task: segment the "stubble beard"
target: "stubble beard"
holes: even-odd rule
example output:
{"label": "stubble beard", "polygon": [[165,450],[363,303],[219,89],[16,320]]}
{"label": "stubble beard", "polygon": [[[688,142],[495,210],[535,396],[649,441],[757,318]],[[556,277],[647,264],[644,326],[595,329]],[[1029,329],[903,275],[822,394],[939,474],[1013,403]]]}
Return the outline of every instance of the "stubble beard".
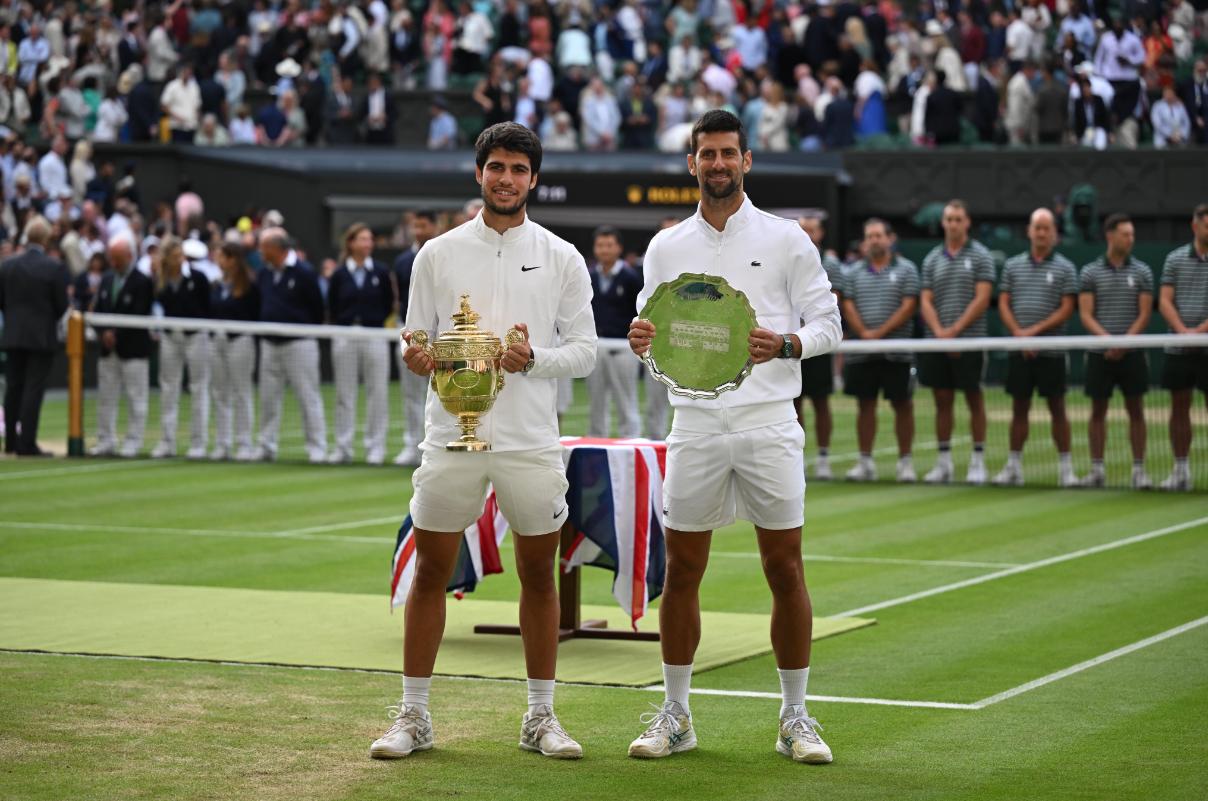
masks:
{"label": "stubble beard", "polygon": [[709,176],[705,176],[705,180],[702,183],[702,190],[703,194],[714,200],[723,200],[731,197],[741,189],[742,184],[740,179],[735,179],[732,174],[726,173],[731,178],[725,185],[718,187],[708,181]]}
{"label": "stubble beard", "polygon": [[485,187],[480,194],[486,208],[493,214],[501,216],[512,216],[522,211],[526,207],[528,194],[527,192],[522,193],[518,192],[515,203],[511,205],[504,206],[494,202]]}

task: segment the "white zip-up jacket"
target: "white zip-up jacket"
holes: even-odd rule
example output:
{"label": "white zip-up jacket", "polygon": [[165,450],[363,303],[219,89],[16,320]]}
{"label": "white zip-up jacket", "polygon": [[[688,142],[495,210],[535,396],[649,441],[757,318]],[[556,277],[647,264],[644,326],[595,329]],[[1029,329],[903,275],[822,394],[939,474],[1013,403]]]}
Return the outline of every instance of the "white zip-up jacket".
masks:
{"label": "white zip-up jacket", "polygon": [[[738,210],[728,219],[724,231],[717,231],[699,212],[675,226],[659,232],[650,243],[644,261],[644,286],[638,298],[639,314],[658,286],[686,272],[724,277],[729,284],[746,295],[756,313],[757,326],[782,334],[796,333],[802,344],[802,359],[833,351],[843,339],[839,311],[816,247],[796,222],[761,211],[746,197]],[[792,420],[796,417],[792,402],[801,392],[800,362],[795,359],[776,358],[756,366],[740,386],[712,400],[698,400],[670,394],[675,413],[672,429],[702,433],[743,430]]]}
{"label": "white zip-up jacket", "polygon": [[[408,330],[426,330],[434,342],[441,332],[453,329],[452,315],[458,311],[462,293],[468,293],[471,307],[481,316],[478,326],[502,338],[515,323],[527,323],[535,364],[528,373],[505,373],[505,384],[490,411],[483,416],[476,432],[497,452],[537,449],[557,445],[559,436],[556,406],[558,377],[586,377],[595,365],[597,339],[591,306],[592,292],[585,261],[573,246],[528,219],[501,235],[486,225],[480,213],[472,220],[426,243],[417,253],[414,263],[405,325]],[[456,417],[445,410],[435,392],[429,392],[426,404],[426,437],[420,448],[441,448],[461,436]]]}

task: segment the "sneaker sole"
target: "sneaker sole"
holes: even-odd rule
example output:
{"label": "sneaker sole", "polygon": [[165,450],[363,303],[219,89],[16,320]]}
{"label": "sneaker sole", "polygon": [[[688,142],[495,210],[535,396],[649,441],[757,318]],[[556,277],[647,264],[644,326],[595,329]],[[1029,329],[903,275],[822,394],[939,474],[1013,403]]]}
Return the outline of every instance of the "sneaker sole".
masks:
{"label": "sneaker sole", "polygon": [[830,764],[833,760],[833,755],[829,754],[811,754],[804,758],[799,759],[793,755],[792,751],[787,747],[778,739],[776,745],[776,752],[789,758],[793,761],[804,764]]}
{"label": "sneaker sole", "polygon": [[697,747],[697,743],[694,737],[691,741],[682,741],[676,745],[668,748],[664,752],[659,752],[641,747],[630,746],[628,753],[629,757],[641,759],[653,759],[664,758],[676,753],[680,753],[693,750]]}
{"label": "sneaker sole", "polygon": [[518,743],[520,749],[529,752],[538,753],[546,757],[556,759],[571,759],[569,760],[581,759],[583,756],[582,749],[578,752],[547,752],[538,747],[532,746],[522,741]]}
{"label": "sneaker sole", "polygon": [[369,754],[371,758],[384,760],[401,759],[406,757],[413,753],[431,750],[434,746],[434,742],[425,745],[417,746],[406,752],[400,752],[381,750],[375,750],[371,747]]}

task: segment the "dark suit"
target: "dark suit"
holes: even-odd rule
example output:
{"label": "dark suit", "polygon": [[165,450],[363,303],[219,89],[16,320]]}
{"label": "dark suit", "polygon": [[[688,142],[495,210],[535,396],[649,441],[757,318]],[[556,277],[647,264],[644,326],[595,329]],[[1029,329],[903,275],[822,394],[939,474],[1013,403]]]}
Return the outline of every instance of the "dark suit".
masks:
{"label": "dark suit", "polygon": [[1093,95],[1090,118],[1088,120],[1087,106],[1084,100],[1080,98],[1074,102],[1072,110],[1073,127],[1077,138],[1081,140],[1088,127],[1110,130],[1110,119],[1108,110],[1102,98],[1097,95]]}
{"label": "dark suit", "polygon": [[0,310],[4,315],[4,328],[0,343],[7,356],[7,387],[4,398],[6,451],[29,455],[39,453],[36,438],[42,401],[55,351],[59,348],[56,325],[68,307],[67,294],[68,273],[65,266],[48,256],[38,247],[32,247],[24,253],[0,264]]}
{"label": "dark suit", "polygon": [[957,143],[960,138],[960,127],[962,100],[960,95],[946,86],[937,86],[929,95],[926,102],[925,121],[926,131],[933,136],[935,142],[940,145]]}
{"label": "dark suit", "polygon": [[[384,112],[386,119],[384,127],[379,129],[366,128],[365,142],[371,144],[390,145],[394,143],[394,131],[397,114],[394,100],[389,91],[385,91],[384,101]],[[367,121],[369,116],[370,99],[368,95],[360,102],[357,118]]]}

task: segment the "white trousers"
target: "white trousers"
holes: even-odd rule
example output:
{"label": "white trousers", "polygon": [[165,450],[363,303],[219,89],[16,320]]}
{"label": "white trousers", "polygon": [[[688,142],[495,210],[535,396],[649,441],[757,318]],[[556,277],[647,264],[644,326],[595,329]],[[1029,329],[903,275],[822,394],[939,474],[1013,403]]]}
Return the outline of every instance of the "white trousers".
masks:
{"label": "white trousers", "polygon": [[407,367],[402,358],[402,348],[396,350],[403,401],[405,425],[404,436],[404,448],[418,448],[425,436],[425,407],[430,379],[413,373]]}
{"label": "white trousers", "polygon": [[348,459],[352,459],[357,413],[358,382],[364,382],[366,396],[364,438],[363,442],[367,461],[379,462],[384,458],[388,426],[389,344],[375,340],[342,339],[337,337],[332,339],[332,360],[337,393],[335,417],[335,445],[338,453]]}
{"label": "white trousers", "polygon": [[255,339],[250,335],[229,336],[217,333],[212,343],[213,353],[211,365],[211,392],[215,421],[215,446],[230,455],[240,452],[249,453],[252,447],[252,430],[254,417],[253,379],[256,351]]}
{"label": "white trousers", "polygon": [[646,394],[644,425],[644,436],[649,439],[656,440],[665,440],[668,430],[669,392],[666,386],[652,377],[648,369],[643,365],[642,371]]}
{"label": "white trousers", "polygon": [[183,382],[184,370],[187,364],[192,404],[190,427],[190,450],[205,450],[208,441],[209,419],[210,341],[208,333],[165,332],[161,335],[160,348],[159,376],[161,413],[161,442],[175,448],[180,395]]}
{"label": "white trousers", "polygon": [[119,451],[124,456],[134,456],[142,449],[148,410],[149,380],[149,359],[120,359],[115,353],[98,359],[97,446],[108,451],[117,448],[117,424],[120,398],[123,393],[127,400],[128,414],[126,434]]}
{"label": "white trousers", "polygon": [[628,346],[616,347],[600,345],[595,366],[587,381],[590,403],[588,437],[610,437],[610,402],[616,404],[618,423],[618,437],[631,438],[639,436],[638,393],[638,364]]}
{"label": "white trousers", "polygon": [[261,413],[260,428],[260,446],[266,456],[275,457],[277,453],[284,387],[287,382],[298,397],[308,457],[311,461],[322,461],[326,454],[326,421],[319,385],[320,381],[319,350],[317,341],[312,339],[301,339],[279,343],[261,342],[260,388]]}

